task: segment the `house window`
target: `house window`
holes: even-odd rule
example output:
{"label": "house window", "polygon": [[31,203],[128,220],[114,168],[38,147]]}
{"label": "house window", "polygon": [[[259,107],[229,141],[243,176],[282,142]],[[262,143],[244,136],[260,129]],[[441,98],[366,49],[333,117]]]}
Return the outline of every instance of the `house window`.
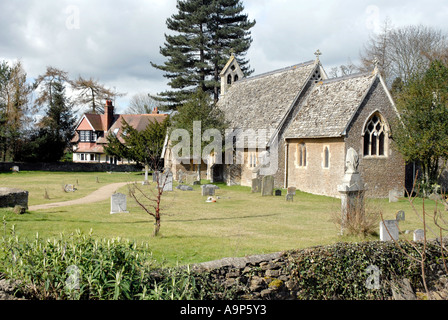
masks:
{"label": "house window", "polygon": [[364,132],[363,152],[364,156],[385,156],[386,152],[386,127],[380,116],[376,113],[367,123]]}
{"label": "house window", "polygon": [[306,167],[307,163],[307,152],[306,145],[303,143],[298,145],[297,154],[297,163],[299,167]]}
{"label": "house window", "polygon": [[90,131],[81,131],[79,132],[80,136],[80,141],[83,142],[96,142],[97,138],[97,136],[96,132]]}
{"label": "house window", "polygon": [[329,168],[330,166],[330,153],[329,148],[330,147],[326,146],[324,148],[324,158],[323,167],[325,168]]}

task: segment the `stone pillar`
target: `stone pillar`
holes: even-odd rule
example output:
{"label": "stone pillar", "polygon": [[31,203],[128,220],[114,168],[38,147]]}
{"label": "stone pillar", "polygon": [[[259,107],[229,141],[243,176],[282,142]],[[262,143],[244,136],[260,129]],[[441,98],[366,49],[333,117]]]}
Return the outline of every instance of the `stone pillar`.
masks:
{"label": "stone pillar", "polygon": [[351,148],[347,151],[346,162],[347,169],[341,184],[336,188],[341,195],[341,233],[342,235],[347,219],[358,210],[360,214],[363,214],[364,206],[364,184],[358,170],[359,159],[355,149]]}

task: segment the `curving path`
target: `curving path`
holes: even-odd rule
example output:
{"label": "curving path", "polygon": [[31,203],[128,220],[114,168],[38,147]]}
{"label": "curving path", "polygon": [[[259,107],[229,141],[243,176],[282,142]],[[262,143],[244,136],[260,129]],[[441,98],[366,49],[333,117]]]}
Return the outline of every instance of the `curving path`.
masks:
{"label": "curving path", "polygon": [[76,205],[82,204],[93,203],[105,200],[110,199],[111,195],[117,191],[120,188],[127,185],[127,182],[120,183],[116,183],[107,185],[100,188],[88,195],[82,198],[61,202],[52,203],[29,206],[28,210],[31,211],[67,206]]}

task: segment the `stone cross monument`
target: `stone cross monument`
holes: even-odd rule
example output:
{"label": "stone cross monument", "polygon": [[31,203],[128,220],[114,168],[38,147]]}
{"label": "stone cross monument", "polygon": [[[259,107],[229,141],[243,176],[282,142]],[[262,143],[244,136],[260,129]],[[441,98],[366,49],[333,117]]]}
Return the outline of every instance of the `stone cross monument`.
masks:
{"label": "stone cross monument", "polygon": [[357,213],[363,214],[364,206],[363,191],[364,193],[364,184],[358,170],[359,162],[359,158],[357,152],[353,148],[349,148],[346,157],[346,171],[341,185],[338,185],[338,191],[341,195],[341,219],[341,233],[342,233],[347,220],[353,214],[357,211],[360,211]]}

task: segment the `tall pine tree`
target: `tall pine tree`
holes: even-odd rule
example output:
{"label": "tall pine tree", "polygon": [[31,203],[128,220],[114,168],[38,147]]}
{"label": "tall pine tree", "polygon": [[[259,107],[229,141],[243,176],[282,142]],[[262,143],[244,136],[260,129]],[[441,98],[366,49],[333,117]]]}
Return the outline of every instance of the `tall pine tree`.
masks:
{"label": "tall pine tree", "polygon": [[253,72],[248,65],[249,61],[244,58],[252,41],[250,29],[255,25],[255,21],[250,21],[247,15],[243,14],[244,8],[240,0],[177,0],[177,6],[178,12],[167,19],[167,28],[175,33],[170,35],[165,35],[166,42],[159,52],[168,59],[161,66],[151,62],[153,67],[165,72],[165,77],[169,80],[168,85],[173,89],[160,93],[156,100],[170,103],[170,108],[174,109],[183,103],[198,89],[213,94],[214,101],[218,102],[220,81],[219,75],[233,51],[243,71],[248,76]]}

